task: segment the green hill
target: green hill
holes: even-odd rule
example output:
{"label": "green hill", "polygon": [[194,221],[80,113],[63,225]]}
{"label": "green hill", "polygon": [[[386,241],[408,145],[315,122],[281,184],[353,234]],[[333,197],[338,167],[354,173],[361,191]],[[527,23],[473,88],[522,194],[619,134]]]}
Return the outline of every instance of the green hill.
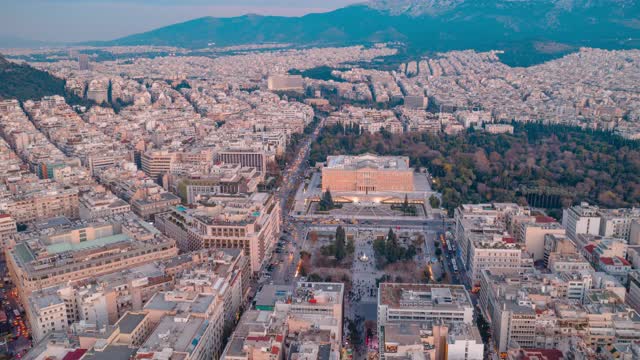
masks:
{"label": "green hill", "polygon": [[41,71],[26,64],[17,64],[8,61],[0,54],[0,99],[18,99],[19,101],[34,100],[38,100],[45,96],[58,95],[65,97],[68,104],[75,105],[89,106],[94,105],[92,101],[83,99],[74,94],[70,93],[65,90],[65,80],[56,77],[45,71]]}
{"label": "green hill", "polygon": [[65,96],[65,81],[55,77],[46,72],[34,68],[26,64],[19,64],[11,63],[0,55],[0,98],[8,99],[15,98],[21,101],[32,99],[39,99],[45,96],[59,94]]}

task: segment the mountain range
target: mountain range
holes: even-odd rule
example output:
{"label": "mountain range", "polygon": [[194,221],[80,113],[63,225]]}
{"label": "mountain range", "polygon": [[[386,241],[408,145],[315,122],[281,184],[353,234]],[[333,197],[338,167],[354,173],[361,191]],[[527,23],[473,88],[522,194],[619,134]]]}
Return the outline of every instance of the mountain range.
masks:
{"label": "mountain range", "polygon": [[457,49],[512,49],[534,48],[533,44],[562,44],[562,46],[536,46],[542,52],[581,46],[609,48],[631,48],[640,46],[640,0],[373,0],[367,3],[354,5],[329,12],[292,17],[249,15],[226,18],[204,17],[105,42],[92,42],[91,45],[161,45],[191,48],[202,48],[213,45],[220,46],[272,42],[311,45],[343,45],[364,43],[399,41],[418,51],[445,51]]}

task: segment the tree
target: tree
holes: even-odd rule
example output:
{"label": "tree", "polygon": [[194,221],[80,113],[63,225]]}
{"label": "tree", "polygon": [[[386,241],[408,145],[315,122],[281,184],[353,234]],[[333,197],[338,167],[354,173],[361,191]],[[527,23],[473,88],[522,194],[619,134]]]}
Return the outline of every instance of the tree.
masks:
{"label": "tree", "polygon": [[347,242],[346,247],[346,251],[348,255],[354,254],[355,250],[355,243],[353,239],[349,239]]}
{"label": "tree", "polygon": [[327,211],[331,210],[335,208],[335,204],[329,189],[322,194],[322,197],[318,205],[318,210],[323,211]]}
{"label": "tree", "polygon": [[380,238],[373,241],[373,248],[376,255],[376,256],[381,257],[386,257],[386,242],[384,238]]}
{"label": "tree", "polygon": [[112,91],[113,93],[113,87],[111,79],[109,79],[107,93],[107,101],[109,104],[113,104],[113,96]]}
{"label": "tree", "polygon": [[395,262],[399,260],[404,256],[403,251],[404,249],[399,246],[397,237],[393,230],[389,229],[387,236],[385,247],[387,260],[391,263]]}
{"label": "tree", "polygon": [[345,242],[346,238],[346,234],[344,229],[342,226],[338,226],[336,230],[335,251],[335,256],[338,261],[342,260],[346,255],[346,246]]}
{"label": "tree", "polygon": [[437,196],[433,195],[431,195],[429,199],[430,206],[434,209],[436,209],[440,207],[440,200]]}
{"label": "tree", "polygon": [[327,190],[323,195],[324,200],[332,207],[333,207],[334,203],[330,190],[331,189],[327,189]]}
{"label": "tree", "polygon": [[315,273],[311,273],[307,278],[307,281],[310,282],[323,282],[323,280],[321,276]]}
{"label": "tree", "polygon": [[187,80],[183,80],[174,88],[179,91],[179,90],[183,88],[190,89],[191,89],[191,87]]}
{"label": "tree", "polygon": [[435,254],[438,258],[439,257],[442,255],[442,251],[439,247],[435,249]]}
{"label": "tree", "polygon": [[407,212],[409,208],[408,196],[406,193],[405,196],[403,204],[403,211]]}

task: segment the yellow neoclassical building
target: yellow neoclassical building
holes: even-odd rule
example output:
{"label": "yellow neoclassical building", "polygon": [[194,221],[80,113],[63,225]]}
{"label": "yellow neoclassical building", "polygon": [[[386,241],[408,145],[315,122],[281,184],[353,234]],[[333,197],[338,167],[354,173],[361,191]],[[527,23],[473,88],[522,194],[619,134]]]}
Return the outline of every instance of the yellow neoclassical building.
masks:
{"label": "yellow neoclassical building", "polygon": [[365,154],[357,156],[349,156],[341,155],[328,157],[326,165],[322,170],[322,191],[329,189],[332,192],[360,192],[364,193],[377,192],[414,192],[414,179],[413,170],[409,165],[409,157],[383,156],[378,156],[370,154]]}

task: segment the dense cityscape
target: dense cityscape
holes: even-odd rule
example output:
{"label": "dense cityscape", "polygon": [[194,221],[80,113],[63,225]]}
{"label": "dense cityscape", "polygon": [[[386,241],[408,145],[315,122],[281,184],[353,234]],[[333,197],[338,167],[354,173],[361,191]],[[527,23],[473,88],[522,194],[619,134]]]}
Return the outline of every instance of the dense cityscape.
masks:
{"label": "dense cityscape", "polygon": [[0,49],[0,147],[0,359],[61,360],[161,359],[165,360],[512,359],[640,359],[640,50],[584,47],[529,67],[512,67],[501,61],[502,50],[456,50],[412,55],[398,41],[319,47],[272,42],[196,49],[159,45],[82,45]]}

